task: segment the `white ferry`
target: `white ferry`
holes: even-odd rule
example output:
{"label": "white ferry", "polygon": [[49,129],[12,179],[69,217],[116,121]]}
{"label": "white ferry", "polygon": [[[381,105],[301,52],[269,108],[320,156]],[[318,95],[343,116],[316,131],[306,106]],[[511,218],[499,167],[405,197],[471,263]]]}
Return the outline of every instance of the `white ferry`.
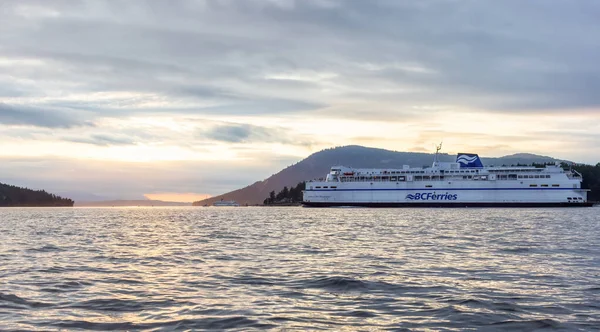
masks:
{"label": "white ferry", "polygon": [[237,207],[241,206],[237,202],[233,200],[229,201],[224,201],[222,198],[221,200],[213,203],[213,206],[218,207],[223,207],[227,206],[229,207],[234,206],[232,207]]}
{"label": "white ferry", "polygon": [[582,175],[574,170],[565,170],[557,164],[543,167],[485,167],[477,154],[459,153],[455,162],[438,162],[438,156],[441,146],[437,148],[432,168],[415,168],[405,165],[400,169],[358,169],[341,166],[333,166],[325,179],[308,181],[303,194],[303,205],[311,207],[354,206],[367,207],[542,207],[590,206],[594,204],[587,201],[587,189],[581,189]]}

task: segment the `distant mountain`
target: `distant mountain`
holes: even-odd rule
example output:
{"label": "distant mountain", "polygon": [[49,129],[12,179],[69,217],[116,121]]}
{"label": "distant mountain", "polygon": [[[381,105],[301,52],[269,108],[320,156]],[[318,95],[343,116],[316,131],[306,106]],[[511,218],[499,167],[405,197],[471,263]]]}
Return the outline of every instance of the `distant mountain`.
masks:
{"label": "distant mountain", "polygon": [[[252,205],[261,204],[271,191],[279,192],[284,186],[291,187],[302,181],[325,177],[332,165],[340,165],[361,168],[400,168],[404,165],[419,166],[431,166],[434,157],[432,153],[400,152],[360,146],[344,146],[323,150],[313,154],[301,161],[284,169],[268,178],[241,189],[193,203],[197,206],[210,205],[217,200],[234,200],[243,205]],[[551,157],[528,154],[517,154],[498,158],[481,158],[484,164],[494,166],[554,162],[558,160]],[[456,160],[454,155],[440,154],[439,160],[449,162]]]}
{"label": "distant mountain", "polygon": [[52,194],[42,190],[34,190],[0,183],[0,207],[36,207],[59,206],[73,206],[74,202],[73,200]]}
{"label": "distant mountain", "polygon": [[92,201],[84,202],[86,201],[78,202],[80,201],[75,202],[75,206],[80,207],[113,207],[138,206],[142,206],[146,207],[151,206],[191,206],[191,203],[183,202],[171,202],[156,200],[108,200],[106,201]]}

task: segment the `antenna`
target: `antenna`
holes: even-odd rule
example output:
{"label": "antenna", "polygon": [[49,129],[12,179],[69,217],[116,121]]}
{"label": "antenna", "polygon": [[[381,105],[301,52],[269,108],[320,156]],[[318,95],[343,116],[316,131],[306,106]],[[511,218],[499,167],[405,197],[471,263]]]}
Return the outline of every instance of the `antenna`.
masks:
{"label": "antenna", "polygon": [[433,165],[434,167],[437,166],[438,160],[439,151],[442,149],[443,140],[439,145],[436,145],[436,151],[434,159],[434,163]]}

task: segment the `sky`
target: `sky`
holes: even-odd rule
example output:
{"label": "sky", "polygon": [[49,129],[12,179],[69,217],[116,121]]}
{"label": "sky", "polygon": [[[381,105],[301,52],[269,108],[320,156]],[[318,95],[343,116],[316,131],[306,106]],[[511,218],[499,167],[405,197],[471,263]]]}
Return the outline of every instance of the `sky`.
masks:
{"label": "sky", "polygon": [[191,200],[227,192],[265,178],[321,149],[354,144],[401,151],[434,152],[434,146],[443,140],[445,153],[470,151],[487,157],[527,152],[594,164],[600,160],[600,1],[442,0],[438,1],[356,0],[73,1],[65,0],[16,1],[4,0],[0,6],[0,182],[45,189],[82,198]]}

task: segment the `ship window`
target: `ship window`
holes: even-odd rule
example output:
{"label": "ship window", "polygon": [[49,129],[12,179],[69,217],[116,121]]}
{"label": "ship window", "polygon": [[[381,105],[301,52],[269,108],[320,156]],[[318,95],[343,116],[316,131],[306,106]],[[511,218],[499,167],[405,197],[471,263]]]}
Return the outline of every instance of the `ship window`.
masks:
{"label": "ship window", "polygon": [[546,178],[551,178],[551,176],[550,175],[546,175]]}
{"label": "ship window", "polygon": [[427,185],[424,187],[429,188],[433,187],[431,186],[433,185]]}
{"label": "ship window", "polygon": [[416,181],[420,181],[424,178],[421,176],[414,176],[414,180]]}
{"label": "ship window", "polygon": [[533,187],[537,187],[537,184],[531,184],[528,186]]}
{"label": "ship window", "polygon": [[535,178],[539,178],[539,175],[535,175]]}
{"label": "ship window", "polygon": [[405,181],[406,177],[405,179],[405,176],[399,176],[398,179],[400,181]]}
{"label": "ship window", "polygon": [[572,200],[572,197],[567,197],[568,200]]}
{"label": "ship window", "polygon": [[320,189],[322,187],[320,186],[316,186],[317,189]]}
{"label": "ship window", "polygon": [[389,179],[389,177],[388,176],[384,176],[380,179],[383,181],[388,181]]}
{"label": "ship window", "polygon": [[524,177],[522,175],[518,175],[519,180],[520,179]]}
{"label": "ship window", "polygon": [[336,186],[331,186],[332,189],[336,189],[338,187]]}
{"label": "ship window", "polygon": [[396,176],[392,176],[391,178],[390,176],[390,181],[397,181],[397,177]]}
{"label": "ship window", "polygon": [[546,184],[542,184],[541,187],[548,187],[548,185]]}
{"label": "ship window", "polygon": [[323,186],[323,188],[328,188],[328,186]]}
{"label": "ship window", "polygon": [[430,180],[431,179],[430,176],[427,175],[422,177],[424,181],[425,180]]}
{"label": "ship window", "polygon": [[552,187],[558,187],[561,185],[557,184],[552,184]]}
{"label": "ship window", "polygon": [[487,175],[483,175],[479,178],[481,178],[481,180],[487,180]]}

